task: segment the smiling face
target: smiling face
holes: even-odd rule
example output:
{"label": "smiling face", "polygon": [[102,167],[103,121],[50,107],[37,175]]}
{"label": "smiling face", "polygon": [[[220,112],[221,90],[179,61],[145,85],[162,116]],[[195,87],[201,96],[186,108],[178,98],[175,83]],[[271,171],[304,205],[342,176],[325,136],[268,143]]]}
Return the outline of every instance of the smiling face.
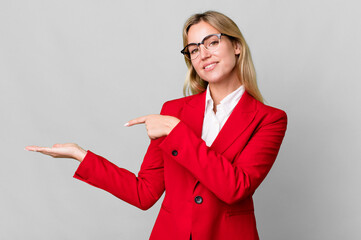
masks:
{"label": "smiling face", "polygon": [[[237,57],[236,55],[240,54],[240,49],[239,44],[234,43],[226,36],[222,36],[220,45],[215,52],[211,52],[206,50],[202,44],[200,50],[199,56],[191,61],[192,65],[200,77],[207,82],[212,85],[218,84],[235,85],[235,84],[240,85],[236,70],[236,61]],[[216,34],[220,33],[218,30],[209,24],[203,21],[193,25],[189,28],[188,35],[188,43],[197,43],[202,41],[205,36],[212,34]]]}

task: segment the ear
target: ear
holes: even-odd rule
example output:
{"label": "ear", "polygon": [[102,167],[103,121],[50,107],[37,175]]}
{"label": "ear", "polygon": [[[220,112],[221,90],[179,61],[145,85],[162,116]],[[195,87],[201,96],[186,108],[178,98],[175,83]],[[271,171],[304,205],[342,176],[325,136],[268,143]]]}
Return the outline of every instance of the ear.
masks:
{"label": "ear", "polygon": [[235,55],[239,55],[241,52],[241,46],[239,42],[233,42],[234,50]]}

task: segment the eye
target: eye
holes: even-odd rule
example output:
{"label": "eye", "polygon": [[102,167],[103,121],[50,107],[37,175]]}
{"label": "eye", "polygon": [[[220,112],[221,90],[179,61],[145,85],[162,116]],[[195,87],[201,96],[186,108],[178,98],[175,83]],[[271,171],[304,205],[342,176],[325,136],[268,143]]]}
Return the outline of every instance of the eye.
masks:
{"label": "eye", "polygon": [[212,49],[217,47],[219,43],[219,42],[220,41],[216,40],[214,41],[213,41],[208,44],[208,48]]}
{"label": "eye", "polygon": [[219,44],[219,40],[215,40],[213,41],[208,45],[212,46],[215,46]]}
{"label": "eye", "polygon": [[191,47],[193,48],[189,48],[189,51],[191,55],[197,54],[199,50],[197,47]]}
{"label": "eye", "polygon": [[211,36],[206,37],[204,41],[205,46],[206,48],[211,50],[215,48],[217,48],[220,43],[220,38],[219,40],[218,36],[214,35],[209,35]]}

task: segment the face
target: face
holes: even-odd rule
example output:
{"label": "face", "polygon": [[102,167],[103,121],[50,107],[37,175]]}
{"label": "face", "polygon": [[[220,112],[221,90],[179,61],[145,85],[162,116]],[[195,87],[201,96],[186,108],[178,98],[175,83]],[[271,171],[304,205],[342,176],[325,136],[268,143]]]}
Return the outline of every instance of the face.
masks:
{"label": "face", "polygon": [[[191,61],[194,68],[199,76],[210,84],[225,83],[231,83],[237,81],[239,82],[236,71],[236,55],[240,53],[240,49],[239,45],[234,43],[226,36],[221,36],[221,43],[215,52],[210,52],[201,45],[200,50],[199,56]],[[220,33],[219,31],[209,24],[202,21],[191,26],[188,32],[188,43],[197,43],[202,41],[205,36],[212,34],[216,34]]]}

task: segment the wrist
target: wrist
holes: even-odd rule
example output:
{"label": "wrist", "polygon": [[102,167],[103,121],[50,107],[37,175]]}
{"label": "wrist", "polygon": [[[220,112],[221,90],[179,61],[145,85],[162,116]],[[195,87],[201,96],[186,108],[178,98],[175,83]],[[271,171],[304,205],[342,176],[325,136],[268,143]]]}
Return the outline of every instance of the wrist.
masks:
{"label": "wrist", "polygon": [[82,162],[85,157],[87,153],[87,151],[81,148],[79,150],[78,148],[77,154],[76,152],[75,158],[77,161]]}
{"label": "wrist", "polygon": [[168,128],[168,132],[167,136],[174,128],[174,126],[175,128],[180,121],[178,118],[172,118],[170,122],[169,129]]}

